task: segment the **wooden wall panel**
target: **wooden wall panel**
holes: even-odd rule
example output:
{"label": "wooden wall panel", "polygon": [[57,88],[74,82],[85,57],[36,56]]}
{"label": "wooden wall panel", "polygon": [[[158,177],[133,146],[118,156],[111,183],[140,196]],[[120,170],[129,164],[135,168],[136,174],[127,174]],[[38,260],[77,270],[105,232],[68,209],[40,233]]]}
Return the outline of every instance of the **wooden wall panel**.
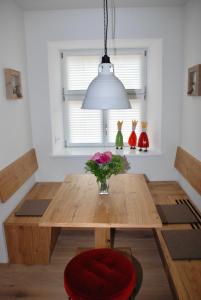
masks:
{"label": "wooden wall panel", "polygon": [[175,167],[191,185],[200,195],[201,193],[201,162],[186,151],[180,147],[178,147],[177,150],[175,162]]}
{"label": "wooden wall panel", "polygon": [[9,263],[22,264],[48,264],[50,259],[51,243],[51,228],[41,228],[38,226],[20,226],[6,225],[5,223],[5,232],[9,257]]}
{"label": "wooden wall panel", "polygon": [[23,199],[9,216],[4,223],[5,233],[7,244],[8,254],[10,263],[23,264],[48,264],[52,252],[56,243],[58,236],[60,232],[60,228],[42,228],[38,226],[41,217],[19,217],[15,216],[15,212],[22,204],[27,199],[35,199],[36,202],[39,199],[52,199],[55,195],[60,187],[61,183],[57,182],[42,182],[34,184],[34,186]]}
{"label": "wooden wall panel", "polygon": [[3,202],[7,201],[24,183],[27,179],[31,177],[34,172],[38,169],[38,165],[35,150],[31,149],[18,159],[2,170],[0,172],[0,200]]}

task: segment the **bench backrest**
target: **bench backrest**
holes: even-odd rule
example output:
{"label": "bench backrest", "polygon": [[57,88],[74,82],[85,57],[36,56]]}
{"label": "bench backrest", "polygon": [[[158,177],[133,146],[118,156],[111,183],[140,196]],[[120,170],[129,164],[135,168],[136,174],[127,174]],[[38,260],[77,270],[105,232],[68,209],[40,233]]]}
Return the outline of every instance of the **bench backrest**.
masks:
{"label": "bench backrest", "polygon": [[32,149],[31,150],[27,152],[22,156],[8,166],[2,170],[0,172],[0,201],[4,202],[8,200],[26,181],[26,180],[30,178],[34,172],[38,169],[38,165],[35,151],[36,150]]}
{"label": "bench backrest", "polygon": [[178,147],[177,150],[175,161],[175,167],[191,185],[200,195],[201,193],[201,162],[186,151],[184,150],[180,147]]}

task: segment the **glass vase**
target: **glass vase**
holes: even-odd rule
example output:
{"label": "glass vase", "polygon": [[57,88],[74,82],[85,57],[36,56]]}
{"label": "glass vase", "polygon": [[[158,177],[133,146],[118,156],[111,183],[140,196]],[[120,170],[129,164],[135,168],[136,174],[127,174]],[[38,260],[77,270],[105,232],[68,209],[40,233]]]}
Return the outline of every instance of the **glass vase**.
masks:
{"label": "glass vase", "polygon": [[98,181],[99,191],[99,195],[108,195],[109,193],[109,180],[107,179],[105,179],[101,181]]}

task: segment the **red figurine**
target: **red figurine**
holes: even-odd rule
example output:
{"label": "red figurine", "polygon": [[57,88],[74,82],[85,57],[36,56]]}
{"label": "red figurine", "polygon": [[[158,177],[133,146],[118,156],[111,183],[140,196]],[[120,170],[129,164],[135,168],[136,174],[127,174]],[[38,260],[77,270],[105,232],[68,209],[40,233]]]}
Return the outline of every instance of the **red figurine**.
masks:
{"label": "red figurine", "polygon": [[147,148],[149,148],[149,140],[146,132],[147,128],[147,122],[141,122],[142,127],[142,131],[139,137],[138,142],[138,147],[140,148],[139,151],[142,151],[143,148],[145,153],[146,152],[148,151]]}
{"label": "red figurine", "polygon": [[137,121],[136,120],[132,120],[132,131],[130,135],[128,141],[129,146],[130,144],[130,149],[136,149],[137,139],[137,137],[135,131],[137,125]]}

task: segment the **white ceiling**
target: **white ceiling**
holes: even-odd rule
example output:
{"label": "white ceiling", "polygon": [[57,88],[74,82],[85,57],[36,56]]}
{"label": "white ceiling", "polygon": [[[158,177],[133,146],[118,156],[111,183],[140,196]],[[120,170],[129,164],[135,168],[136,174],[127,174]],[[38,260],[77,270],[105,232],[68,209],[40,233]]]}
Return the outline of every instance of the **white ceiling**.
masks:
{"label": "white ceiling", "polygon": [[[103,0],[15,0],[20,7],[25,10],[45,10],[68,9],[75,9],[96,8],[102,8],[103,4]],[[146,6],[168,6],[181,5],[185,4],[188,0],[109,0],[109,4],[110,3],[114,1],[116,7],[125,7]]]}

